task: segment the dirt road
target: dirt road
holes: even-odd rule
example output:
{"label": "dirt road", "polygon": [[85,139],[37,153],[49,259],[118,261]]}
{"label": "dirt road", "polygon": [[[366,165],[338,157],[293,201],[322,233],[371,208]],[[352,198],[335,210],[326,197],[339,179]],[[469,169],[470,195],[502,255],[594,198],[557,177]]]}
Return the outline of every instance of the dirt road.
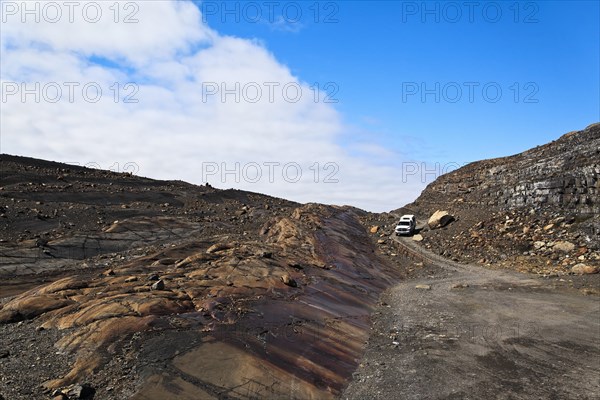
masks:
{"label": "dirt road", "polygon": [[418,280],[406,281],[387,291],[382,298],[382,304],[372,320],[374,324],[365,355],[350,384],[340,398],[349,399],[600,399],[600,299],[596,296],[585,296],[574,290],[558,286],[530,275],[492,270],[452,262],[425,251],[410,239],[397,239],[404,249],[425,264],[438,266],[440,272]]}

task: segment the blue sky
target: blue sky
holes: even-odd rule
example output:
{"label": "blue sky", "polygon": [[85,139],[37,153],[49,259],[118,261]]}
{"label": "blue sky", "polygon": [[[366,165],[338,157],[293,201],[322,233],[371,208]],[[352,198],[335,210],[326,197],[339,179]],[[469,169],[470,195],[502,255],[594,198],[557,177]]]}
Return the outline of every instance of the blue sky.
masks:
{"label": "blue sky", "polygon": [[[63,2],[26,2],[39,16],[24,13],[22,2],[0,0],[0,80],[3,86],[0,113],[0,152],[130,172],[158,179],[179,179],[199,184],[210,182],[214,187],[243,189],[301,201],[354,205],[370,211],[390,211],[412,201],[435,176],[471,161],[514,154],[600,121],[600,10],[598,1],[580,2],[438,2],[280,1],[274,2],[168,1],[80,2],[70,22]],[[282,89],[290,87],[300,93],[292,102]],[[101,11],[96,20],[81,10]],[[47,10],[47,4],[57,4],[59,10]],[[261,90],[261,96],[252,98],[252,90]],[[273,83],[275,98],[267,95]],[[72,97],[67,87],[75,87]]]}
{"label": "blue sky", "polygon": [[[302,11],[302,18],[296,23],[296,7],[290,6],[285,13],[285,2],[273,9],[273,16],[290,20],[289,29],[254,22],[255,10],[240,3],[238,14],[227,14],[237,6],[235,2],[213,9],[214,2],[204,3],[206,22],[220,32],[259,40],[301,79],[309,83],[335,82],[339,88],[337,106],[347,122],[378,143],[401,152],[408,148],[419,160],[464,162],[512,154],[548,142],[569,131],[583,128],[590,123],[600,121],[600,25],[600,3],[596,1],[480,2],[471,9],[462,2],[424,2],[368,1],[311,2],[296,2]],[[403,89],[408,90],[412,81],[435,91],[437,81],[440,85],[440,101],[436,102],[435,94],[426,95],[424,102],[420,91],[403,99]],[[503,94],[495,104],[494,85],[490,87],[489,97],[485,98],[481,89],[486,83],[498,84]],[[262,18],[268,21],[270,17],[268,6],[260,2]],[[473,88],[473,102],[469,102],[469,87]],[[320,12],[315,24],[315,3]],[[461,86],[461,96],[453,89]],[[448,91],[444,97],[444,84]]]}

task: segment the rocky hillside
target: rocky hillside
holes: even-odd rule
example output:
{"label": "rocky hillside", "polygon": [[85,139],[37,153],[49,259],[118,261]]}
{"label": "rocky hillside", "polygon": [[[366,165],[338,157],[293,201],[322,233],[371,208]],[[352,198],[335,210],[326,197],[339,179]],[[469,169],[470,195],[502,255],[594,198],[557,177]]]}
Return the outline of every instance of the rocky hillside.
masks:
{"label": "rocky hillside", "polygon": [[[458,261],[536,272],[554,277],[552,285],[598,293],[600,258],[599,216],[600,130],[599,124],[568,134],[554,142],[511,157],[473,163],[435,180],[415,202],[391,213],[373,214],[349,207],[300,204],[255,193],[193,185],[178,181],[163,181],[21,157],[0,154],[0,400],[39,399],[250,399],[254,398],[331,399],[339,397],[358,366],[371,330],[371,318],[383,291],[405,278],[447,276],[448,271],[392,236],[399,213],[416,213],[421,230],[414,238],[426,248]],[[447,211],[455,220],[438,229],[427,228],[427,218],[438,210]]]}
{"label": "rocky hillside", "polygon": [[548,274],[561,274],[583,270],[593,271],[600,263],[600,124],[594,124],[581,131],[567,133],[557,140],[513,156],[476,162],[439,177],[425,189],[416,201],[394,212],[394,214],[414,213],[425,221],[437,210],[446,210],[457,220],[439,231],[426,228],[422,231],[423,245],[443,255],[457,260],[538,272]]}
{"label": "rocky hillside", "polygon": [[348,207],[303,205],[258,194],[171,181],[161,181],[33,159],[1,155],[0,196],[0,399],[161,399],[335,398],[348,382],[360,359],[370,328],[370,315],[382,291],[401,277],[401,258],[396,265],[379,255],[372,236],[361,222],[367,213]]}

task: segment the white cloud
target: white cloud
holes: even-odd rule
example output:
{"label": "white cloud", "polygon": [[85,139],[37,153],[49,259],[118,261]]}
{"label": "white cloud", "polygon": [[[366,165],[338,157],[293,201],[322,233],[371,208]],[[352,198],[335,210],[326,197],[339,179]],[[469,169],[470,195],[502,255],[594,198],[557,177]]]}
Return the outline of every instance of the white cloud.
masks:
{"label": "white cloud", "polygon": [[3,41],[19,47],[38,45],[45,45],[58,52],[73,52],[88,56],[95,55],[128,62],[136,66],[142,66],[160,59],[167,59],[181,52],[185,52],[198,45],[209,44],[215,33],[206,26],[198,22],[201,18],[199,9],[191,2],[175,1],[131,2],[80,1],[76,2],[52,2],[38,1],[24,2],[2,1],[3,23]]}
{"label": "white cloud", "polygon": [[[357,144],[358,154],[352,154],[342,146],[347,130],[339,113],[321,98],[316,103],[313,91],[257,41],[220,35],[202,23],[198,8],[189,2],[149,1],[134,3],[140,8],[135,13],[138,23],[126,24],[122,22],[125,10],[121,6],[118,24],[114,22],[113,2],[101,2],[103,19],[94,25],[76,16],[74,24],[64,20],[54,23],[21,22],[20,14],[3,15],[1,76],[3,93],[1,117],[2,152],[83,164],[94,162],[104,168],[119,163],[121,169],[126,162],[135,162],[140,167],[139,174],[155,178],[179,179],[201,184],[208,167],[218,166],[219,171],[207,179],[216,187],[234,187],[297,200],[353,205],[370,210],[383,211],[398,207],[411,200],[424,185],[417,180],[402,184],[400,164],[389,151],[371,143]],[[38,104],[31,93],[22,102],[22,81],[31,89],[39,82],[41,100]],[[62,95],[56,103],[47,102],[56,86],[62,88]],[[234,172],[222,177],[221,166],[233,170],[239,164],[238,183]],[[293,162],[301,166],[302,178],[293,184],[296,175]],[[221,98],[221,93],[209,94],[224,88],[236,92]],[[263,178],[253,184],[257,164]],[[67,82],[76,82],[71,99]],[[103,91],[94,104],[95,86]],[[138,103],[124,103],[127,94]],[[387,164],[381,162],[381,156],[393,161]],[[288,176],[281,175],[288,162]],[[258,89],[263,93],[254,103]],[[87,83],[89,92],[81,93]],[[136,86],[125,87],[129,81]]]}

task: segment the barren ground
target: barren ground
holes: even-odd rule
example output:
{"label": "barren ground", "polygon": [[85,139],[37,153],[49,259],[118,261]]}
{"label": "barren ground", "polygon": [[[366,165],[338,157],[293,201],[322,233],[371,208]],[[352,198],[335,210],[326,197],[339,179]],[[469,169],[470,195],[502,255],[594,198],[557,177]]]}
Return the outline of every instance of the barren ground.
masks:
{"label": "barren ground", "polygon": [[[66,391],[73,383],[93,386],[96,400],[231,399],[477,399],[485,397],[507,399],[597,399],[600,391],[600,275],[528,274],[455,262],[431,253],[415,241],[390,236],[397,215],[373,214],[347,207],[299,204],[254,193],[195,186],[175,181],[159,181],[43,161],[2,155],[0,201],[0,400],[48,400],[54,390]],[[434,234],[453,240],[447,229]],[[151,287],[160,280],[164,283],[163,289]]]}
{"label": "barren ground", "polygon": [[382,297],[382,302],[374,316],[373,327],[365,355],[351,383],[342,395],[342,399],[476,399],[487,398],[512,399],[600,399],[600,299],[596,296],[585,296],[575,289],[555,284],[557,280],[544,280],[532,275],[486,269],[452,262],[425,251],[409,239],[397,239],[406,247],[414,252],[415,259],[439,268],[439,272],[420,279],[405,281],[387,291]]}

